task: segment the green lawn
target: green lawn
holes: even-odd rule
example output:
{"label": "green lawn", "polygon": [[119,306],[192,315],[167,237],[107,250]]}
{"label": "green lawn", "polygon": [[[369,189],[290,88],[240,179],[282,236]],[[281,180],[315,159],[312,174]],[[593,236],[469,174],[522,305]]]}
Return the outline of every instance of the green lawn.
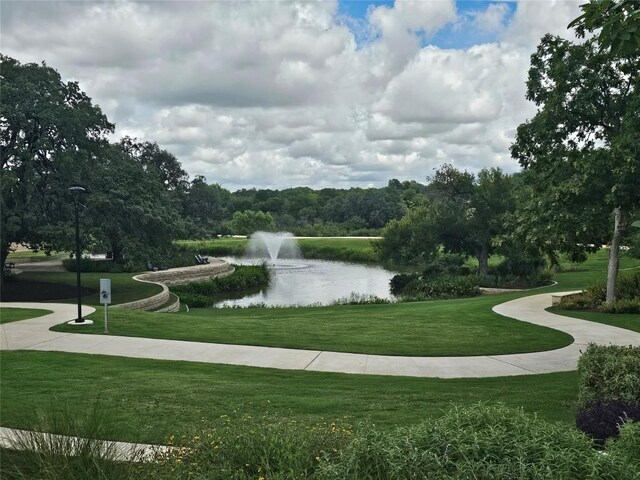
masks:
{"label": "green lawn", "polygon": [[[111,287],[113,303],[115,304],[124,303],[149,297],[163,291],[160,286],[153,284],[135,281],[132,276],[136,274],[128,273],[81,273],[81,282],[83,287],[94,289],[97,292],[101,278],[107,278],[111,279]],[[16,277],[16,281],[25,280],[29,280],[41,282],[62,284],[76,286],[76,273],[72,272],[25,272]],[[99,305],[99,295],[97,293],[83,296],[82,300],[83,304],[95,306]],[[67,299],[55,300],[59,303],[76,303],[76,297],[72,297]]]}
{"label": "green lawn", "polygon": [[53,252],[48,256],[44,251],[40,250],[36,252],[29,250],[21,250],[19,251],[11,252],[7,258],[7,262],[25,263],[45,261],[61,259],[68,255],[63,252]]}
{"label": "green lawn", "polygon": [[53,312],[49,310],[35,309],[11,308],[7,307],[2,307],[0,310],[0,324],[3,324],[22,320],[31,318],[35,318],[46,315]]}
{"label": "green lawn", "polygon": [[[344,352],[418,356],[489,355],[546,350],[560,348],[573,342],[571,336],[558,331],[502,317],[491,311],[491,305],[514,297],[508,294],[498,297],[488,296],[456,300],[393,304],[295,308],[209,309],[194,309],[188,314],[156,314],[147,312],[112,310],[110,316],[110,334],[235,344],[258,345]],[[103,334],[101,321],[83,329],[83,333]],[[54,328],[58,331],[78,332],[64,323]],[[94,320],[100,320],[103,314],[100,310],[93,315]]]}
{"label": "green lawn", "polygon": [[3,426],[18,428],[28,426],[34,410],[48,411],[65,407],[86,410],[97,399],[109,415],[107,438],[145,442],[164,442],[169,434],[192,434],[200,429],[202,423],[222,415],[247,414],[257,417],[267,414],[287,416],[305,422],[343,420],[353,423],[366,420],[383,425],[407,425],[438,414],[452,404],[469,404],[481,401],[500,402],[537,413],[543,419],[573,423],[576,380],[575,372],[540,375],[478,379],[429,379],[354,375],[280,370],[62,353],[61,352],[0,352],[2,385],[0,393],[0,414]]}
{"label": "green lawn", "polygon": [[576,311],[567,310],[556,307],[548,309],[553,313],[600,323],[627,329],[640,333],[640,314],[613,314],[596,312]]}

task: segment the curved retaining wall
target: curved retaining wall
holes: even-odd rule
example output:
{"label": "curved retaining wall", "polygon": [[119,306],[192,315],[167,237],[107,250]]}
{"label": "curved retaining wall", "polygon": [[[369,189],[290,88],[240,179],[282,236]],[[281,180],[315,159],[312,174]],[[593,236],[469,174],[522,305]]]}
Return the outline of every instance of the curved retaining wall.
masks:
{"label": "curved retaining wall", "polygon": [[156,284],[162,287],[162,292],[148,298],[126,303],[114,305],[112,308],[120,308],[134,310],[154,310],[159,309],[158,312],[173,312],[178,311],[181,302],[178,297],[176,302],[164,308],[158,308],[170,301],[170,294],[168,286],[186,283],[194,281],[205,280],[219,276],[225,276],[233,273],[234,269],[231,265],[224,261],[219,259],[211,259],[211,263],[209,264],[175,268],[161,271],[145,273],[132,277],[137,281]]}

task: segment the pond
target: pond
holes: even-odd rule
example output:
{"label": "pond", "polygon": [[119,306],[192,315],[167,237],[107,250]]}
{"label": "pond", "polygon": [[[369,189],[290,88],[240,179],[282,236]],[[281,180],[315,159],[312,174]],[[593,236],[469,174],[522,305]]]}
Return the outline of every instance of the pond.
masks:
{"label": "pond", "polygon": [[[305,306],[317,304],[327,305],[349,297],[353,294],[363,296],[374,296],[387,299],[394,299],[390,292],[389,281],[396,273],[377,266],[371,266],[321,260],[293,259],[278,259],[274,262],[266,261],[271,271],[270,285],[263,291],[236,299],[218,302],[215,306],[247,306],[255,304],[263,304],[267,306]],[[230,263],[248,265],[261,263],[265,260],[224,257]]]}

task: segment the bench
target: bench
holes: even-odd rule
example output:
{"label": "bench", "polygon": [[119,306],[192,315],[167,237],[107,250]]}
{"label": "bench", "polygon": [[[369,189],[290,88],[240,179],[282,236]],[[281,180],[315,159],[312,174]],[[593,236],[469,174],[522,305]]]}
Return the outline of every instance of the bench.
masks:
{"label": "bench", "polygon": [[13,274],[13,270],[15,269],[15,263],[11,262],[6,262],[4,268],[4,273],[9,275]]}
{"label": "bench", "polygon": [[202,257],[201,255],[197,254],[194,257],[197,265],[200,265],[209,264],[209,258],[207,257]]}
{"label": "bench", "polygon": [[556,293],[552,294],[552,306],[556,306],[560,305],[563,299],[569,299],[576,296],[580,295],[583,291],[576,291],[572,292]]}

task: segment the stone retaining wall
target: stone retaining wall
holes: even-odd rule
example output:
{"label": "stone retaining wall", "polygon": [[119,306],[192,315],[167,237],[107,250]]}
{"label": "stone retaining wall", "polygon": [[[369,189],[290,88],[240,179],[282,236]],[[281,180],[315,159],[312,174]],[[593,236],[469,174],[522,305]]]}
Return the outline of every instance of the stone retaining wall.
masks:
{"label": "stone retaining wall", "polygon": [[[132,278],[138,281],[160,285],[163,289],[160,293],[148,298],[126,303],[114,305],[112,308],[118,308],[134,310],[154,310],[160,307],[169,301],[170,297],[168,285],[176,285],[194,281],[207,280],[215,277],[228,275],[234,272],[234,268],[225,261],[217,259],[212,259],[210,264],[182,267],[159,271],[140,274]],[[180,304],[179,297],[176,303],[156,311],[161,312],[173,312],[178,311]]]}

